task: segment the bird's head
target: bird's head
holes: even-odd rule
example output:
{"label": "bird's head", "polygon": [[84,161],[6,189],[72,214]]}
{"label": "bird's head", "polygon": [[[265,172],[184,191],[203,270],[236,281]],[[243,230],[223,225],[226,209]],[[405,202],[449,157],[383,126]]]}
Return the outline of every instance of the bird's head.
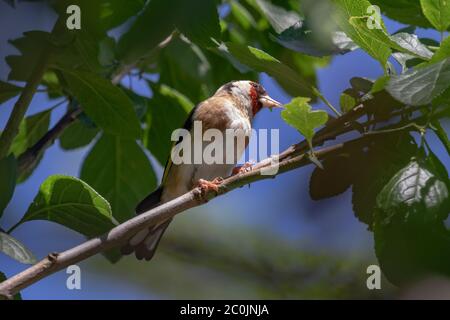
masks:
{"label": "bird's head", "polygon": [[215,95],[227,95],[244,107],[248,113],[250,117],[254,117],[262,108],[270,108],[282,107],[282,104],[269,96],[263,86],[258,83],[251,81],[245,80],[240,81],[233,81],[228,83],[224,85],[218,89]]}

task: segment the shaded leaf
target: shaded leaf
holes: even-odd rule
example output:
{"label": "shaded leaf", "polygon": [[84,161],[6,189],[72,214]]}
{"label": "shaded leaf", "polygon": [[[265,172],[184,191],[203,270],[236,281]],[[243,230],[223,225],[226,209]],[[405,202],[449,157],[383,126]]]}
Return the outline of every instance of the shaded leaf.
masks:
{"label": "shaded leaf", "polygon": [[109,230],[115,226],[115,222],[112,216],[111,208],[108,202],[86,183],[76,178],[62,175],[52,175],[46,179],[40,187],[39,192],[25,214],[19,223],[35,220],[48,220],[63,225],[84,235],[90,237],[97,236]]}
{"label": "shaded leaf", "polygon": [[340,107],[343,113],[344,112],[345,113],[353,109],[357,104],[357,100],[353,96],[348,94],[348,93],[343,92],[340,97]]}
{"label": "shaded leaf", "polygon": [[450,85],[450,59],[446,59],[422,68],[416,69],[401,75],[391,77],[391,79],[385,89],[395,98],[405,104],[416,106],[425,105],[430,103],[437,97],[443,93]]}
{"label": "shaded leaf", "polygon": [[407,25],[413,25],[428,28],[432,26],[423,14],[419,0],[394,0],[396,1],[388,0],[371,0],[371,3],[379,6],[383,14],[392,19],[400,22]]}
{"label": "shaded leaf", "polygon": [[13,141],[10,151],[17,157],[40,140],[47,132],[50,124],[51,109],[49,109],[36,114],[25,118],[21,123],[19,128],[19,132]]}
{"label": "shaded leaf", "polygon": [[446,130],[442,127],[441,123],[437,120],[432,122],[433,128],[434,131],[447,151],[447,152],[450,156],[450,141],[447,134]]}
{"label": "shaded leaf", "polygon": [[26,248],[23,244],[16,239],[9,235],[5,233],[0,231],[0,252],[2,252],[21,263],[26,264],[33,264],[37,262],[36,258],[34,256],[30,250]]}
{"label": "shaded leaf", "polygon": [[321,110],[312,111],[311,107],[308,103],[311,99],[298,97],[293,99],[290,103],[285,105],[285,109],[281,113],[283,120],[290,125],[298,130],[308,141],[312,145],[312,139],[315,133],[313,130],[325,124],[328,119],[328,115],[325,111]]}
{"label": "shaded leaf", "polygon": [[264,0],[256,0],[256,2],[272,26],[274,30],[278,33],[282,33],[282,32],[296,24],[302,20],[296,12],[292,11],[288,11],[280,6],[274,5],[268,1]]}
{"label": "shaded leaf", "polygon": [[63,132],[59,139],[60,145],[63,150],[71,150],[83,147],[87,145],[92,142],[92,140],[96,137],[99,132],[99,129],[86,126],[82,121],[76,121],[67,128]]}
{"label": "shaded leaf", "polygon": [[16,160],[13,155],[9,155],[9,156],[0,160],[0,218],[2,215],[4,210],[8,204],[12,197],[15,189],[17,174],[17,165]]}
{"label": "shaded leaf", "polygon": [[72,92],[81,105],[83,109],[87,114],[96,124],[107,132],[113,134],[126,137],[135,138],[139,137],[141,131],[139,122],[130,99],[121,89],[115,86],[109,81],[97,75],[87,72],[70,70],[64,69],[63,72]]}
{"label": "shaded leaf", "polygon": [[[177,0],[173,1],[159,0],[152,0],[145,8],[137,18],[129,30],[120,38],[118,46],[119,57],[125,64],[130,63],[147,55],[176,28],[194,42],[203,46],[213,46],[212,38],[220,41],[220,29],[218,15],[215,1],[205,0],[191,1]],[[188,12],[195,12],[195,14],[185,14]]]}
{"label": "shaded leaf", "polygon": [[135,141],[104,134],[97,142],[87,156],[81,169],[80,178],[88,183],[107,200],[111,204],[113,215],[119,222],[123,222],[129,219],[135,215],[135,208],[138,203],[156,187],[156,178],[149,160],[141,148]]}
{"label": "shaded leaf", "polygon": [[172,145],[171,136],[172,132],[176,129],[181,128],[188,117],[189,112],[193,108],[193,104],[185,97],[177,91],[165,85],[159,86],[153,84],[152,89],[154,95],[149,102],[149,106],[146,118],[146,123],[147,127],[144,132],[143,142],[145,147],[149,149],[159,162],[160,164],[164,166],[169,156]]}
{"label": "shaded leaf", "polygon": [[313,172],[310,179],[309,189],[310,195],[313,200],[320,200],[336,196],[346,191],[351,185],[353,181],[351,158],[348,154],[343,154],[338,156],[326,158],[322,163],[324,170],[316,167]]}
{"label": "shaded leaf", "polygon": [[0,104],[1,104],[18,95],[22,90],[22,88],[6,82],[0,81]]}
{"label": "shaded leaf", "polygon": [[227,43],[226,45],[230,53],[239,61],[250,68],[258,72],[264,72],[276,79],[290,95],[299,96],[315,97],[315,92],[311,85],[288,66],[261,50],[251,47],[244,46],[233,43]]}

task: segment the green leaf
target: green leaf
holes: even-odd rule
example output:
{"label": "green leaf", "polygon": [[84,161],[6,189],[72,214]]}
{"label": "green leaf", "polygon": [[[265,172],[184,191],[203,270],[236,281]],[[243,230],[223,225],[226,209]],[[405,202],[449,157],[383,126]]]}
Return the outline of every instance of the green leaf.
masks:
{"label": "green leaf", "polygon": [[[4,273],[0,272],[0,283],[6,280],[7,278]],[[22,298],[20,292],[14,295],[14,300],[22,300]]]}
{"label": "green leaf", "polygon": [[319,37],[310,30],[298,24],[285,30],[277,36],[270,37],[286,48],[302,53],[313,56],[321,57],[329,55],[339,54],[343,54],[357,49],[358,47],[353,41],[342,32],[337,31],[332,34],[330,34],[328,38]]}
{"label": "green leaf", "polygon": [[448,216],[450,208],[449,204],[447,183],[437,178],[435,172],[422,160],[413,160],[393,177],[383,189],[377,197],[377,208],[383,212],[389,214],[395,209],[408,210],[408,215],[404,216],[405,219],[415,219],[414,215],[423,214],[427,215],[426,219],[433,221],[437,219],[443,220]]}
{"label": "green leaf", "polygon": [[20,125],[18,135],[14,139],[10,151],[17,157],[40,140],[47,132],[50,124],[51,109],[49,109],[28,117],[23,120]]}
{"label": "green leaf", "polygon": [[273,28],[277,33],[281,33],[295,24],[302,20],[298,14],[293,11],[289,11],[279,6],[273,5],[269,1],[263,0],[256,0],[256,2],[263,13],[267,18]]}
{"label": "green leaf", "polygon": [[437,120],[436,120],[432,122],[433,129],[436,135],[437,135],[441,142],[444,146],[448,154],[450,155],[450,141],[447,134],[446,130],[442,127],[441,123]]}
{"label": "green leaf", "polygon": [[111,208],[108,202],[86,183],[76,178],[62,175],[52,175],[46,179],[40,187],[39,192],[29,207],[20,224],[28,221],[37,220],[48,220],[63,225],[84,235],[90,237],[98,236],[108,231],[116,225],[111,212]]}
{"label": "green leaf", "polygon": [[[448,176],[442,180],[439,168],[428,159],[421,158],[414,159],[398,172],[386,185],[377,197],[377,206],[374,231],[376,253],[383,271],[389,280],[398,286],[432,274],[440,274],[449,275],[450,261],[450,235],[444,224],[444,220],[448,217],[450,206],[448,195]],[[439,161],[436,157],[433,161]],[[440,163],[438,167],[444,167]]]}
{"label": "green leaf", "polygon": [[315,89],[304,79],[289,67],[265,52],[256,48],[241,45],[234,43],[227,43],[226,45],[231,55],[235,57],[239,62],[258,72],[264,72],[275,79],[290,94],[296,96],[306,96],[312,98],[316,96]]}
{"label": "green leaf", "polygon": [[160,164],[164,166],[169,156],[172,146],[171,135],[174,130],[183,126],[193,105],[188,99],[177,91],[165,85],[153,85],[152,90],[154,95],[149,102],[149,106],[146,118],[146,122],[147,126],[144,133],[143,143],[145,147],[149,149],[159,162]]}
{"label": "green leaf", "polygon": [[340,104],[341,110],[345,113],[353,109],[357,104],[357,103],[356,99],[352,96],[344,92],[344,93],[341,94],[340,99]]}
{"label": "green leaf", "polygon": [[11,155],[0,160],[0,218],[2,215],[4,210],[8,204],[11,199],[13,195],[16,183],[17,173],[17,165],[15,157]]}
{"label": "green leaf", "polygon": [[[137,18],[129,30],[121,38],[118,45],[119,57],[125,64],[133,62],[147,55],[176,28],[194,42],[203,46],[213,46],[212,38],[220,41],[220,28],[217,10],[215,1],[205,0],[192,1],[176,0],[172,1],[160,0],[152,0]],[[189,12],[195,12],[195,14],[185,14]]]}
{"label": "green leaf", "polygon": [[5,233],[0,231],[0,252],[2,252],[21,263],[26,264],[33,264],[37,262],[36,258],[34,256],[30,250],[26,248],[23,244],[16,239],[9,235]]}
{"label": "green leaf", "polygon": [[352,166],[350,156],[347,154],[343,154],[336,156],[327,158],[322,162],[323,166],[323,169],[316,167],[313,172],[310,179],[309,190],[310,195],[313,200],[320,200],[339,195],[346,191],[351,185],[353,180],[352,171]]}
{"label": "green leaf", "polygon": [[450,37],[446,37],[441,43],[439,48],[434,54],[430,61],[430,63],[435,63],[445,59],[450,58]]}
{"label": "green leaf", "polygon": [[391,47],[400,51],[423,59],[428,60],[433,56],[433,52],[430,51],[427,46],[422,43],[416,35],[403,32],[401,33],[397,33],[390,36],[390,40],[394,42],[393,44],[391,41]]}
{"label": "green leaf", "polygon": [[387,137],[375,137],[366,151],[361,156],[359,153],[352,163],[352,170],[354,177],[352,200],[353,210],[358,219],[372,228],[374,211],[376,207],[376,199],[379,193],[394,175],[409,162],[412,156],[416,154],[417,150],[417,146],[408,133],[397,133]]}
{"label": "green leaf", "polygon": [[383,14],[392,19],[400,22],[407,25],[411,25],[428,28],[432,26],[423,14],[419,0],[394,0],[396,1],[388,0],[371,0],[371,3],[380,7]]}
{"label": "green leaf", "polygon": [[367,10],[371,4],[369,1],[363,0],[358,1],[348,0],[334,0],[337,5],[338,13],[339,11],[337,22],[340,27],[356,44],[381,63],[384,70],[388,59],[392,52],[389,45],[384,42],[386,41],[380,41],[380,37],[386,34],[385,28],[383,24],[381,26],[382,29],[369,29],[367,25],[368,14]]}
{"label": "green leaf", "polygon": [[281,113],[283,120],[290,125],[298,130],[308,141],[311,146],[314,133],[314,129],[318,128],[326,123],[328,119],[328,115],[325,111],[321,110],[311,111],[311,106],[307,103],[311,100],[307,98],[297,97],[292,100],[289,104],[285,105],[285,109]]}
{"label": "green leaf", "polygon": [[420,0],[423,12],[426,17],[437,30],[442,32],[448,29],[450,25],[450,1],[446,0]]}
{"label": "green leaf", "polygon": [[100,18],[104,28],[108,30],[115,27],[119,26],[133,16],[134,16],[144,7],[146,0],[130,0],[126,1],[120,0],[110,0],[108,1],[101,1],[100,6]]}
{"label": "green leaf", "polygon": [[6,82],[0,81],[0,104],[5,102],[19,94],[22,90],[22,88]]}
{"label": "green leaf", "polygon": [[135,141],[109,135],[103,135],[98,141],[88,155],[85,160],[82,167],[80,177],[94,188],[108,200],[112,207],[113,215],[119,222],[123,222],[129,219],[135,215],[135,208],[138,203],[156,187],[156,178],[152,167],[147,157],[141,148]]}
{"label": "green leaf", "polygon": [[63,132],[59,139],[61,148],[64,150],[71,150],[83,147],[87,145],[96,137],[99,132],[99,128],[93,128],[89,127],[80,121],[76,121],[67,128]]}
{"label": "green leaf", "polygon": [[414,70],[398,76],[392,76],[386,88],[387,91],[395,98],[405,104],[415,106],[425,105],[431,103],[434,99],[442,94],[450,85],[450,59],[446,59],[437,63],[431,64],[428,66]]}
{"label": "green leaf", "polygon": [[385,88],[390,79],[390,77],[388,76],[382,76],[375,81],[371,89],[370,93],[373,94],[383,91]]}
{"label": "green leaf", "polygon": [[109,133],[125,137],[138,138],[141,131],[140,124],[135,112],[131,101],[127,95],[119,88],[115,86],[109,81],[95,74],[87,72],[64,69],[62,70],[72,92],[81,105],[83,109],[92,120],[100,127]]}

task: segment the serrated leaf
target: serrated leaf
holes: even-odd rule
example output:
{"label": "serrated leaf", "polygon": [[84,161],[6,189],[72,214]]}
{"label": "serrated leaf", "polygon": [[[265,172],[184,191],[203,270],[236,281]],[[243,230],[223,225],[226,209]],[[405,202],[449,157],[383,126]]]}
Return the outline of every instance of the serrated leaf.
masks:
{"label": "serrated leaf", "polygon": [[61,148],[64,150],[71,150],[83,147],[89,144],[96,137],[99,132],[99,128],[93,128],[89,127],[80,121],[76,121],[67,128],[63,132],[59,139]]}
{"label": "serrated leaf", "polygon": [[437,30],[442,32],[448,29],[450,25],[450,0],[420,0],[421,7],[423,12],[426,17],[430,22]]}
{"label": "serrated leaf", "polygon": [[112,207],[113,215],[119,222],[123,222],[129,219],[135,215],[135,209],[137,204],[156,187],[156,178],[152,167],[147,157],[141,148],[135,141],[109,135],[103,135],[94,146],[86,158],[83,164],[80,175],[81,179],[87,182],[108,200]]}
{"label": "serrated leaf", "polygon": [[26,264],[33,264],[37,262],[36,258],[34,256],[30,250],[26,248],[23,244],[16,239],[9,235],[5,233],[0,231],[0,252],[2,252],[21,263]]}
{"label": "serrated leaf", "polygon": [[165,85],[159,86],[153,84],[152,89],[154,94],[152,98],[149,102],[149,106],[147,114],[145,118],[147,126],[144,132],[143,142],[145,147],[149,149],[159,162],[160,164],[164,166],[168,158],[172,146],[171,135],[174,130],[183,126],[193,105],[189,100],[177,91]]}
{"label": "serrated leaf", "polygon": [[32,202],[20,223],[35,220],[45,220],[54,222],[65,226],[86,236],[91,237],[97,236],[106,232],[116,225],[112,215],[111,208],[108,202],[86,183],[76,178],[62,175],[52,175],[46,179],[40,187],[39,192]]}
{"label": "serrated leaf", "polygon": [[81,105],[83,109],[94,122],[106,132],[124,137],[139,138],[141,130],[140,124],[135,112],[131,101],[127,95],[119,88],[113,85],[110,81],[92,73],[65,69],[62,70],[72,92]]}
{"label": "serrated leaf", "polygon": [[376,197],[382,189],[393,176],[410,161],[410,158],[417,152],[417,146],[408,134],[403,134],[390,135],[389,139],[383,138],[376,138],[371,144],[366,152],[353,161],[353,170],[354,178],[352,202],[354,212],[357,218],[372,228],[374,211],[376,206]]}
{"label": "serrated leaf", "polygon": [[17,157],[40,140],[47,132],[50,124],[51,109],[49,109],[36,114],[25,118],[21,123],[19,128],[19,132],[13,141],[10,151]]}
{"label": "serrated leaf", "polygon": [[9,83],[2,81],[0,81],[0,104],[1,104],[18,95],[22,90],[23,89],[19,87]]}
{"label": "serrated leaf", "polygon": [[[396,43],[393,47],[408,54],[422,58],[428,60],[433,56],[433,52],[428,49],[427,46],[420,42],[419,38],[415,34],[411,34],[402,32],[403,33],[397,33],[390,36],[390,39]],[[400,46],[401,48],[397,47],[396,45]]]}
{"label": "serrated leaf", "polygon": [[325,111],[321,110],[312,111],[311,106],[307,103],[311,100],[307,98],[298,97],[293,99],[290,103],[285,105],[285,109],[281,113],[283,120],[290,125],[295,128],[307,139],[310,144],[312,144],[312,139],[314,135],[314,130],[319,127],[325,124],[328,119],[328,115]]}
{"label": "serrated leaf", "polygon": [[375,28],[369,29],[367,25],[368,14],[367,10],[371,5],[370,1],[362,0],[358,1],[348,0],[335,0],[339,13],[337,22],[341,29],[360,47],[375,59],[379,61],[384,69],[387,61],[392,52],[389,45],[379,39],[381,37],[385,34],[385,28],[381,21],[380,29]]}
{"label": "serrated leaf", "polygon": [[309,83],[290,68],[264,51],[249,46],[245,46],[234,43],[225,43],[229,51],[239,62],[258,72],[264,72],[276,79],[279,84],[290,94],[296,96],[300,96],[315,97],[314,89]]}
{"label": "serrated leaf", "polygon": [[411,218],[410,215],[425,214],[422,210],[426,210],[427,219],[444,219],[449,214],[450,208],[449,204],[447,183],[437,178],[435,174],[423,161],[413,160],[393,177],[383,189],[377,197],[377,208],[385,213],[389,213],[395,208],[402,208],[402,210],[408,210],[409,214],[405,218]]}
{"label": "serrated leaf", "polygon": [[391,79],[385,89],[395,98],[405,104],[413,106],[419,106],[429,104],[437,97],[443,93],[450,85],[450,59],[446,59],[439,62],[396,76],[392,76]]}
{"label": "serrated leaf", "polygon": [[11,199],[13,195],[16,183],[17,175],[17,165],[16,160],[13,155],[9,155],[9,156],[0,160],[0,218],[2,215],[4,210],[8,204]]}
{"label": "serrated leaf", "polygon": [[324,168],[322,169],[316,167],[313,172],[310,179],[309,190],[310,195],[313,200],[320,200],[336,196],[346,191],[351,186],[353,179],[351,172],[351,160],[349,155],[343,154],[339,156],[327,158],[322,162]]}

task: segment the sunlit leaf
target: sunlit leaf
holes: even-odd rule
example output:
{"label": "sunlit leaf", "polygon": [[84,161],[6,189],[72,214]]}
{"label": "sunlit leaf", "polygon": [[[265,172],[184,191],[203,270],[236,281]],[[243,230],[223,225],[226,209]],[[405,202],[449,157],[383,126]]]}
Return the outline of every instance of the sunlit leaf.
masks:
{"label": "sunlit leaf", "polygon": [[13,237],[5,233],[0,231],[0,252],[1,252],[20,262],[24,264],[33,264],[37,262],[36,258],[34,256],[30,250],[26,248],[23,244]]}

